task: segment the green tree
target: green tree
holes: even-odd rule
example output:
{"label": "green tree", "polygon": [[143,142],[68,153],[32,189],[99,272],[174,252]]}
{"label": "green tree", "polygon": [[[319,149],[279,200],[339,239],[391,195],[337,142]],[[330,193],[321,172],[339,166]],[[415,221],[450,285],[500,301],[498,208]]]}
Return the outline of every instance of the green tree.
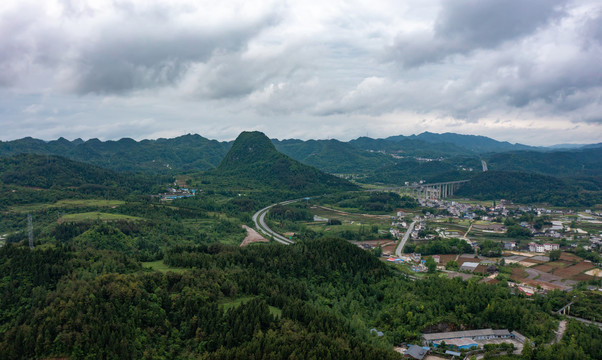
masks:
{"label": "green tree", "polygon": [[428,257],[425,263],[428,269],[429,274],[430,273],[434,273],[435,272],[437,267],[437,263],[435,261],[432,257]]}
{"label": "green tree", "polygon": [[458,262],[454,260],[450,260],[445,266],[447,270],[458,270],[459,268],[459,264]]}

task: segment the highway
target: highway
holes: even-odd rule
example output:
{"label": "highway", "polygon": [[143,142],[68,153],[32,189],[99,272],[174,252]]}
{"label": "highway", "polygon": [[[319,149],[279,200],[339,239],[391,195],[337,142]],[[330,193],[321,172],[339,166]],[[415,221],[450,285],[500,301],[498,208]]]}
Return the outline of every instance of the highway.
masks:
{"label": "highway", "polygon": [[[295,242],[273,231],[269,227],[265,222],[265,217],[271,208],[277,204],[272,204],[258,211],[253,215],[252,219],[255,224],[255,227],[262,233],[269,238],[273,238],[277,242],[287,245],[293,244]],[[302,199],[297,199],[293,200],[290,200],[279,203],[278,204],[282,205],[286,205],[300,200]]]}
{"label": "highway", "polygon": [[413,221],[409,226],[406,232],[401,240],[398,245],[395,252],[397,256],[397,257],[401,257],[402,251],[405,244],[409,238],[413,229],[415,225],[416,221]]}

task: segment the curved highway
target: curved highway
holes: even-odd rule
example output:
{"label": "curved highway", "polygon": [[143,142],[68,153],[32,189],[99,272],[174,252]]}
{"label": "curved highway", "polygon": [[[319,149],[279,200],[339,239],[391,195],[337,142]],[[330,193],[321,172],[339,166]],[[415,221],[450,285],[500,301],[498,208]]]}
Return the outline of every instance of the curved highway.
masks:
{"label": "curved highway", "polygon": [[258,211],[253,215],[252,219],[255,223],[255,227],[262,233],[269,238],[272,238],[276,241],[286,245],[294,244],[294,241],[283,236],[273,231],[265,222],[265,217],[269,210],[276,205],[285,205],[299,201],[301,199],[296,199],[294,200],[290,200],[270,205]]}

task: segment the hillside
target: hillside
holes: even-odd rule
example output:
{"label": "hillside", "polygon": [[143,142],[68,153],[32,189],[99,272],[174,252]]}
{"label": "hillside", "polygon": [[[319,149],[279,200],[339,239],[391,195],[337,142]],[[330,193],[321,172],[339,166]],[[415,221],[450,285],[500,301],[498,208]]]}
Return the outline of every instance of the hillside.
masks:
{"label": "hillside", "polygon": [[168,179],[151,179],[141,175],[119,173],[96,166],[67,159],[62,157],[49,155],[21,154],[9,157],[0,157],[0,180],[2,184],[45,189],[73,189],[77,188],[88,191],[113,191],[121,189],[125,192],[140,190],[147,191],[159,180],[165,181]]}
{"label": "hillside", "polygon": [[494,170],[534,172],[547,175],[564,177],[587,176],[602,176],[602,148],[588,148],[566,151],[541,152],[531,151],[523,151],[495,154],[491,155],[488,160],[488,168]]}
{"label": "hillside", "polygon": [[313,166],[323,171],[331,173],[354,173],[371,171],[383,166],[394,163],[394,159],[390,156],[376,152],[364,150],[350,144],[336,140],[310,140],[306,141],[292,139],[279,141],[277,140],[272,140],[277,150],[305,164]]}
{"label": "hillside", "polygon": [[592,206],[602,201],[602,188],[596,188],[595,183],[589,181],[586,185],[592,188],[587,190],[583,183],[570,179],[562,179],[551,176],[533,173],[510,171],[489,171],[476,174],[471,181],[460,188],[455,195],[485,200],[496,199],[506,199],[516,202],[528,204],[539,203],[547,203],[557,206]]}
{"label": "hillside", "polygon": [[[407,138],[415,139],[435,144],[446,143],[452,144],[466,149],[472,152],[479,153],[513,151],[517,150],[538,149],[535,147],[520,144],[514,144],[504,141],[498,141],[485,136],[467,135],[452,133],[446,133],[438,134],[429,132],[425,132],[418,135],[413,135]],[[389,140],[398,139],[398,137],[390,137]]]}
{"label": "hillside", "polygon": [[38,139],[28,138],[5,142],[0,142],[0,156],[13,155],[24,153],[56,155],[118,171],[124,171],[171,174],[171,173],[192,170],[205,170],[217,166],[229,149],[230,143],[207,139],[198,135],[186,135],[170,139],[144,140],[138,142],[132,139],[124,138],[117,141],[101,141],[97,139],[92,139],[85,141],[78,139],[71,141],[61,138],[57,140],[46,142]]}
{"label": "hillside", "polygon": [[268,186],[272,189],[297,192],[305,194],[312,194],[351,190],[355,190],[356,186],[345,180],[322,172],[317,169],[299,162],[277,151],[274,145],[267,136],[260,132],[242,132],[234,142],[230,150],[216,169],[207,173],[221,177],[230,177],[234,181],[253,182]]}
{"label": "hillside", "polygon": [[458,155],[472,155],[472,152],[462,147],[449,143],[441,143],[435,144],[420,140],[402,136],[397,136],[384,139],[375,139],[367,137],[361,137],[348,143],[360,149],[372,151],[379,151],[400,156],[438,157],[448,157]]}

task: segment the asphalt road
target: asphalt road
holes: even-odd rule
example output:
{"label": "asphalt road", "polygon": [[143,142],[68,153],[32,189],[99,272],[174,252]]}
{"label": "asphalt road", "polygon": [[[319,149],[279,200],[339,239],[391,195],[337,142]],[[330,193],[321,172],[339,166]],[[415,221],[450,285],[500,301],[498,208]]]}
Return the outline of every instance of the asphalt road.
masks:
{"label": "asphalt road", "polygon": [[[269,238],[272,238],[276,241],[286,245],[294,244],[294,241],[287,238],[277,233],[270,228],[265,222],[265,217],[271,208],[277,204],[272,204],[260,210],[253,215],[252,219],[255,224],[255,226],[258,230]],[[296,198],[295,200],[291,200],[282,202],[278,204],[283,205],[289,204],[301,200]]]}
{"label": "asphalt road", "polygon": [[402,251],[405,244],[409,238],[410,235],[415,225],[416,221],[413,221],[409,226],[401,241],[396,249],[396,253],[397,257],[401,257]]}

